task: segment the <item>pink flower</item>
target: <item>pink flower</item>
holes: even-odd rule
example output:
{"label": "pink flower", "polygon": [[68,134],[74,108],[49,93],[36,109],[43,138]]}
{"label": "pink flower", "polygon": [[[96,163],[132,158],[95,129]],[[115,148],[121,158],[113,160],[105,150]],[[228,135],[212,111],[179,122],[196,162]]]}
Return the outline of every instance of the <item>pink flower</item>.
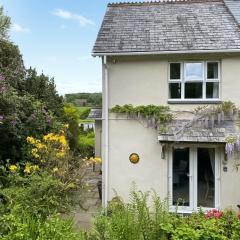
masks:
{"label": "pink flower", "polygon": [[210,218],[214,218],[218,219],[222,217],[223,213],[223,212],[217,209],[214,209],[210,210],[205,213],[205,217],[209,219]]}

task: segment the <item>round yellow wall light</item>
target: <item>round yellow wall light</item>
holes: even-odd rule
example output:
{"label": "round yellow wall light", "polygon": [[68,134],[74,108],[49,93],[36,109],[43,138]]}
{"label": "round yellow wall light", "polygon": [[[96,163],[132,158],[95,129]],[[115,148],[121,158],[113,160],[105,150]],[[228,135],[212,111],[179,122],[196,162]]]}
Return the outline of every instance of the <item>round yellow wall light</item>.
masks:
{"label": "round yellow wall light", "polygon": [[139,162],[140,158],[138,154],[136,153],[132,153],[129,157],[130,162],[134,164],[137,164]]}

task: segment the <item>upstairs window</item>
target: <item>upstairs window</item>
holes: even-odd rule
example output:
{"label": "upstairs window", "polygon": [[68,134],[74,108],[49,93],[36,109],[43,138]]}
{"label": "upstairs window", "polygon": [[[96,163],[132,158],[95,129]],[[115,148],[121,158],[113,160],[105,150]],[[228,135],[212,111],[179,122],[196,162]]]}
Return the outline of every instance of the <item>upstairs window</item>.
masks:
{"label": "upstairs window", "polygon": [[169,99],[172,100],[219,100],[219,84],[220,80],[219,75],[219,62],[182,62],[170,63],[169,68]]}

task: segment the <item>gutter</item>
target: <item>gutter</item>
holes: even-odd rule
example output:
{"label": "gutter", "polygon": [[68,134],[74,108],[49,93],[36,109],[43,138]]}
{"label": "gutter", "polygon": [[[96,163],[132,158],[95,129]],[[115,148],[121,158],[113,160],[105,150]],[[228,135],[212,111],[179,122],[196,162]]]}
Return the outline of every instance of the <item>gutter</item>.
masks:
{"label": "gutter", "polygon": [[104,117],[103,115],[104,123],[104,169],[103,173],[104,177],[103,185],[102,189],[104,189],[103,206],[105,208],[107,207],[108,203],[108,196],[109,168],[109,104],[108,85],[108,71],[107,60],[107,56],[103,56],[103,76],[104,96]]}
{"label": "gutter", "polygon": [[131,56],[150,55],[163,55],[182,54],[192,54],[211,53],[240,53],[240,49],[225,49],[221,50],[193,50],[175,51],[163,51],[145,52],[107,52],[109,53],[103,52],[92,52],[92,56],[94,57],[98,56],[102,57],[107,56]]}

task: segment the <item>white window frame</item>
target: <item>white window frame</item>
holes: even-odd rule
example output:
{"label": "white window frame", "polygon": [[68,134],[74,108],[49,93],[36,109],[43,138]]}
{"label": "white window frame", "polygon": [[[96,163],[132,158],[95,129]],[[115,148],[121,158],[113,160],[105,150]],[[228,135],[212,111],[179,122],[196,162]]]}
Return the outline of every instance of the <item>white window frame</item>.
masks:
{"label": "white window frame", "polygon": [[[207,211],[215,208],[220,209],[220,199],[221,193],[220,195],[221,185],[221,164],[224,157],[223,152],[220,146],[212,144],[211,145],[207,144],[200,144],[196,145],[192,144],[177,144],[177,145],[169,147],[168,154],[168,177],[169,207],[170,212],[187,213],[191,213],[196,212],[201,210],[203,211]],[[197,148],[215,148],[215,197],[214,208],[201,207],[201,208],[197,206],[197,185],[198,181],[197,170],[198,163],[197,162]],[[173,147],[185,148],[189,148],[189,171],[190,169],[189,176],[189,198],[190,196],[189,206],[176,206],[172,204],[173,196]]]}
{"label": "white window frame", "polygon": [[[169,62],[168,65],[168,101],[171,102],[217,102],[221,101],[221,62],[218,60],[213,60],[209,61],[183,61]],[[203,79],[201,80],[186,80],[186,67],[185,67],[187,63],[202,63],[203,65]],[[202,98],[195,98],[191,99],[185,98],[185,84],[186,82],[190,83],[201,82],[202,84]],[[206,95],[206,84],[210,82],[217,83],[219,84],[219,90],[218,88],[219,93],[219,97],[217,98],[207,98]],[[208,79],[207,76],[207,67],[208,63],[218,63],[218,78],[216,79]],[[170,83],[180,83],[181,85],[181,98],[170,98]],[[174,63],[179,63],[181,71],[180,75],[181,79],[170,79],[170,65]]]}

